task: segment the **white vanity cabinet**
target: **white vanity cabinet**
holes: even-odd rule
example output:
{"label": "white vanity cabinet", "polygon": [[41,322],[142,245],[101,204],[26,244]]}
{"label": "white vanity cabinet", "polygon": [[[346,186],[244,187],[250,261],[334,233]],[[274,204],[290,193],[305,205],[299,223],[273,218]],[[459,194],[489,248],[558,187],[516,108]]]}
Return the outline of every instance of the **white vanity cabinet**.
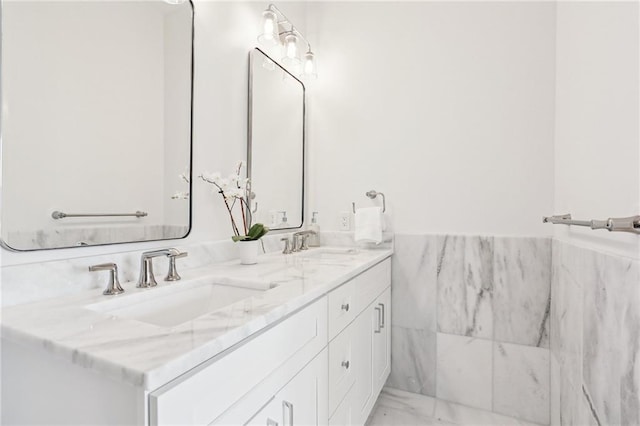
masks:
{"label": "white vanity cabinet", "polygon": [[[361,308],[353,313],[354,319],[329,342],[329,425],[359,425],[364,424],[390,372],[390,317],[391,313],[390,272],[390,262],[386,260],[346,285],[353,283],[355,287],[351,297]],[[332,293],[329,293],[329,310],[331,314]],[[345,289],[340,288],[334,291],[344,295]],[[329,321],[331,331],[331,315]]]}
{"label": "white vanity cabinet", "polygon": [[[306,366],[313,358],[324,358],[319,353],[325,348],[327,340],[326,325],[326,298],[323,297],[270,329],[245,341],[238,347],[209,361],[204,365],[192,370],[153,392],[149,396],[151,426],[160,425],[245,424],[296,376],[306,377],[301,371],[312,367]],[[326,372],[326,354],[322,365]],[[320,381],[326,374],[318,374],[315,368]],[[313,387],[317,386],[314,378]]]}
{"label": "white vanity cabinet", "polygon": [[[3,337],[2,355],[2,422],[8,424],[175,425],[248,425],[281,426],[360,425],[364,424],[390,371],[390,297],[391,263],[389,257],[381,257],[379,261],[337,287],[334,283],[329,292],[318,292],[314,299],[273,324],[261,329],[260,324],[262,312],[256,315],[254,323],[244,325],[259,330],[220,353],[213,348],[201,347],[196,350],[211,350],[215,356],[202,357],[205,361],[181,374],[170,375],[163,371],[190,362],[183,358],[173,358],[153,371],[155,382],[150,389],[141,382],[133,383],[104,373],[79,357],[75,363],[52,355],[43,348],[37,348]],[[166,378],[157,378],[161,372]]]}

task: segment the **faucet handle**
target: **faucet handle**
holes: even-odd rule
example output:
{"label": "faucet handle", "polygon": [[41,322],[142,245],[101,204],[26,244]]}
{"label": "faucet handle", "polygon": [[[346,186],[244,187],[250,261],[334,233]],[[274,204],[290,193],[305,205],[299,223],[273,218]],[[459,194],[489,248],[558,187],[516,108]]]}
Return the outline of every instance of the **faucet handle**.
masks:
{"label": "faucet handle", "polygon": [[186,257],[188,254],[188,252],[176,252],[168,255],[169,261],[169,268],[168,273],[164,280],[167,281],[177,281],[181,279],[180,275],[178,273],[176,267],[176,259]]}
{"label": "faucet handle", "polygon": [[310,234],[305,234],[301,236],[301,243],[300,250],[307,250],[309,249],[308,244],[308,238],[312,235]]}
{"label": "faucet handle", "polygon": [[285,243],[284,249],[282,253],[285,254],[289,254],[292,252],[289,238],[285,237],[281,238],[281,241],[284,241]]}
{"label": "faucet handle", "polygon": [[109,281],[106,288],[103,292],[103,295],[115,295],[120,294],[124,292],[119,282],[117,265],[114,263],[104,263],[106,264],[101,264],[89,266],[88,270],[92,272],[97,271],[110,271],[110,276]]}

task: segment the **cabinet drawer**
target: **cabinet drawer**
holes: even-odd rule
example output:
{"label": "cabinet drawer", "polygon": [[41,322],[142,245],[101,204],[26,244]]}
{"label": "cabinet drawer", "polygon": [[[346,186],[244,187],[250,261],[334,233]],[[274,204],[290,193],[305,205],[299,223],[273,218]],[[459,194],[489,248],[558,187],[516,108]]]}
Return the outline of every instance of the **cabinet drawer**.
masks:
{"label": "cabinet drawer", "polygon": [[329,345],[329,364],[328,368],[329,380],[329,413],[331,416],[340,403],[345,397],[355,382],[355,378],[353,364],[353,345],[354,343],[351,331],[352,327],[349,327],[338,335]]}
{"label": "cabinet drawer", "polygon": [[334,338],[339,333],[381,293],[384,289],[390,285],[391,279],[391,259],[386,259],[334,290],[328,294],[328,331],[330,340]]}
{"label": "cabinet drawer", "polygon": [[327,343],[326,320],[327,310],[326,297],[318,301],[266,331],[221,357],[217,357],[187,373],[150,394],[150,425],[178,424],[182,425],[210,423],[292,357],[301,351],[317,354]]}
{"label": "cabinet drawer", "polygon": [[350,400],[350,396],[351,392],[349,392],[338,406],[334,413],[329,419],[329,426],[349,426],[354,424],[352,417],[352,404]]}
{"label": "cabinet drawer", "polygon": [[357,289],[356,287],[358,276],[329,293],[328,298],[328,327],[329,339],[332,339],[350,323],[353,321],[358,314],[359,306],[359,302],[355,297]]}

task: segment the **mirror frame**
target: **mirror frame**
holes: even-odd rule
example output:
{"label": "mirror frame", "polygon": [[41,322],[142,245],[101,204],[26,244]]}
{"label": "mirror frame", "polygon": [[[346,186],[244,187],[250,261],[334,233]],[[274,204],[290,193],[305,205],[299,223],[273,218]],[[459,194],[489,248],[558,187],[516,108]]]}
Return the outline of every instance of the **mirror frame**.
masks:
{"label": "mirror frame", "polygon": [[[190,39],[191,43],[190,78],[190,110],[189,117],[190,121],[189,130],[189,197],[188,201],[189,205],[189,212],[187,232],[181,237],[177,238],[160,239],[138,240],[111,242],[97,244],[74,246],[66,246],[46,248],[41,248],[19,249],[12,247],[3,240],[0,232],[0,247],[9,251],[18,253],[53,250],[76,249],[96,247],[114,246],[114,245],[142,243],[158,241],[170,241],[184,239],[188,237],[192,231],[193,221],[193,147],[194,132],[193,130],[194,110],[194,88],[195,38],[195,8],[192,0],[186,0],[191,9],[191,30]],[[0,0],[0,68],[3,61],[2,49],[3,35],[3,0]],[[0,161],[4,161],[5,156],[3,154],[4,141],[2,129],[2,114],[0,114]],[[0,78],[0,101],[1,103],[3,91],[2,82]]]}
{"label": "mirror frame", "polygon": [[[301,229],[304,225],[305,221],[306,181],[306,88],[303,82],[283,67],[260,48],[256,47],[249,52],[248,71],[248,104],[247,127],[247,178],[252,179],[252,168],[253,164],[252,147],[252,138],[253,134],[252,121],[252,117],[253,109],[252,105],[253,97],[253,62],[251,53],[255,51],[259,52],[273,62],[275,66],[290,76],[301,85],[302,89],[302,179],[301,220],[300,225],[283,228],[276,228],[271,230],[276,231],[281,231],[297,229]],[[252,215],[251,209],[252,201],[250,195],[247,209],[250,210],[248,214]]]}

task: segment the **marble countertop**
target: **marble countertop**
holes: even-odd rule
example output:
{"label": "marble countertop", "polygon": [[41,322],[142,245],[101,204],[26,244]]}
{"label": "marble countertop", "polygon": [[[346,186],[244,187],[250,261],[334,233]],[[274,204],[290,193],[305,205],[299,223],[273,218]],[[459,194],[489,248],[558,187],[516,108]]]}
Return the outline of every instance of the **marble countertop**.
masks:
{"label": "marble countertop", "polygon": [[[393,251],[385,248],[365,250],[359,249],[339,256],[321,255],[341,248],[322,247],[298,254],[288,255],[273,253],[260,256],[257,265],[240,265],[238,261],[220,263],[200,268],[181,271],[182,281],[168,283],[161,280],[160,272],[156,272],[159,286],[149,289],[137,289],[134,282],[123,283],[124,295],[104,297],[99,288],[68,296],[6,308],[2,312],[2,338],[39,347],[56,356],[65,358],[77,365],[98,371],[115,379],[153,390],[319,298],[336,287],[390,256]],[[111,300],[125,303],[154,294],[177,292],[186,287],[205,283],[213,283],[265,290],[194,319],[172,327],[165,327],[87,308],[92,305]]]}

